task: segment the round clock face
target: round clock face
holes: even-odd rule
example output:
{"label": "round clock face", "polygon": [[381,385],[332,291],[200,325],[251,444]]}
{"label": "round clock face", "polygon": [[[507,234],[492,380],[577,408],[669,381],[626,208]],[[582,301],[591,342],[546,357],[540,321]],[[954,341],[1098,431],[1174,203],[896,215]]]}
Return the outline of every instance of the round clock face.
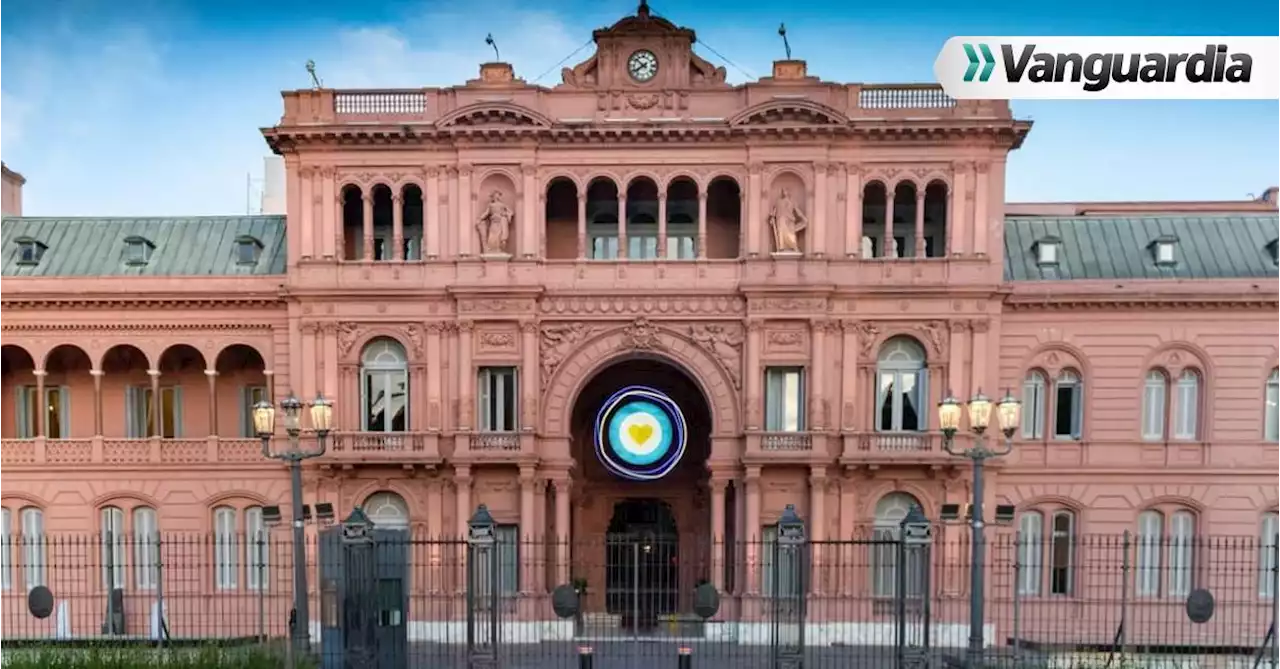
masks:
{"label": "round clock face", "polygon": [[631,77],[639,82],[646,82],[654,78],[658,70],[658,62],[656,56],[651,52],[647,50],[638,50],[631,55],[628,61],[628,71]]}

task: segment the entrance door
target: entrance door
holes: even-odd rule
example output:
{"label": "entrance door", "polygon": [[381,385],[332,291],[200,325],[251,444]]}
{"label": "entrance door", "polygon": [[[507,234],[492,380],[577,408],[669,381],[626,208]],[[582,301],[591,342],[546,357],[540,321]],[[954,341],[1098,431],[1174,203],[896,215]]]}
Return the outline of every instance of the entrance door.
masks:
{"label": "entrance door", "polygon": [[670,507],[660,499],[625,499],[616,504],[608,530],[606,545],[606,606],[608,613],[619,616],[622,627],[635,633],[651,633],[660,631],[660,618],[677,612],[680,589],[679,576],[679,548],[678,529]]}

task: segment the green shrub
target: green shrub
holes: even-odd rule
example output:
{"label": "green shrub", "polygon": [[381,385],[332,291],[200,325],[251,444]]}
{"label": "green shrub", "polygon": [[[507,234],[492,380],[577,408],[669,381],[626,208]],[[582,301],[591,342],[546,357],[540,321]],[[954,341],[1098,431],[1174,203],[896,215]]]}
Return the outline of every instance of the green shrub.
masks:
{"label": "green shrub", "polygon": [[[4,669],[241,669],[285,669],[285,662],[283,652],[258,647],[246,648],[227,648],[209,647],[166,649],[146,648],[128,648],[98,646],[83,648],[51,647],[6,650],[3,659]],[[295,669],[314,669],[314,662],[300,661],[295,663]]]}

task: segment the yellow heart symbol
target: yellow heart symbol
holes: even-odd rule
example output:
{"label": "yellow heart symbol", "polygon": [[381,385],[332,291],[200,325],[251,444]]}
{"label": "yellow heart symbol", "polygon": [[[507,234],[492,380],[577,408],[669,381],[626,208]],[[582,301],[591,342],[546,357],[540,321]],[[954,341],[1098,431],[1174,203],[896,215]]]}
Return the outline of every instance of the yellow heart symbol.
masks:
{"label": "yellow heart symbol", "polygon": [[629,426],[628,431],[630,436],[637,445],[643,445],[652,435],[653,431],[653,427],[649,425],[639,424]]}

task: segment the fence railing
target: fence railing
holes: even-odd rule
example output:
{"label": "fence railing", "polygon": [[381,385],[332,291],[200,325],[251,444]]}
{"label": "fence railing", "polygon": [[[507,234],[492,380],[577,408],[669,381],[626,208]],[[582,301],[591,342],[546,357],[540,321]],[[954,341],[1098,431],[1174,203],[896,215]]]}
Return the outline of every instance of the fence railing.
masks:
{"label": "fence railing", "polygon": [[[713,541],[706,536],[609,535],[560,544],[551,540],[517,540],[500,531],[490,551],[479,555],[467,540],[400,533],[381,539],[364,572],[375,591],[399,603],[374,606],[386,626],[402,626],[409,651],[449,666],[475,641],[476,602],[491,601],[492,638],[508,652],[572,655],[571,645],[651,640],[697,645],[705,655],[728,658],[753,646],[778,647],[781,611],[798,636],[791,640],[814,658],[809,666],[840,666],[856,653],[890,652],[900,644],[946,653],[962,651],[969,638],[969,535],[965,527],[936,525],[927,543],[909,546],[894,527],[869,528],[846,540],[810,541],[784,550],[767,530],[764,541]],[[1245,537],[1143,537],[1131,534],[1025,537],[1002,531],[987,538],[985,640],[993,652],[1050,655],[1102,654],[1262,657],[1275,636],[1277,571],[1276,540]],[[4,641],[69,641],[110,638],[175,643],[186,640],[262,640],[287,636],[292,601],[292,547],[286,527],[261,534],[157,534],[13,536],[0,543]],[[342,625],[343,598],[354,597],[352,557],[340,557],[313,533],[306,544],[312,637],[320,644],[326,629]],[[48,587],[54,602],[50,616],[38,619],[29,611],[28,592],[37,586]],[[578,609],[567,619],[555,613],[557,585],[577,592]],[[712,615],[698,615],[707,584],[720,594]]]}

